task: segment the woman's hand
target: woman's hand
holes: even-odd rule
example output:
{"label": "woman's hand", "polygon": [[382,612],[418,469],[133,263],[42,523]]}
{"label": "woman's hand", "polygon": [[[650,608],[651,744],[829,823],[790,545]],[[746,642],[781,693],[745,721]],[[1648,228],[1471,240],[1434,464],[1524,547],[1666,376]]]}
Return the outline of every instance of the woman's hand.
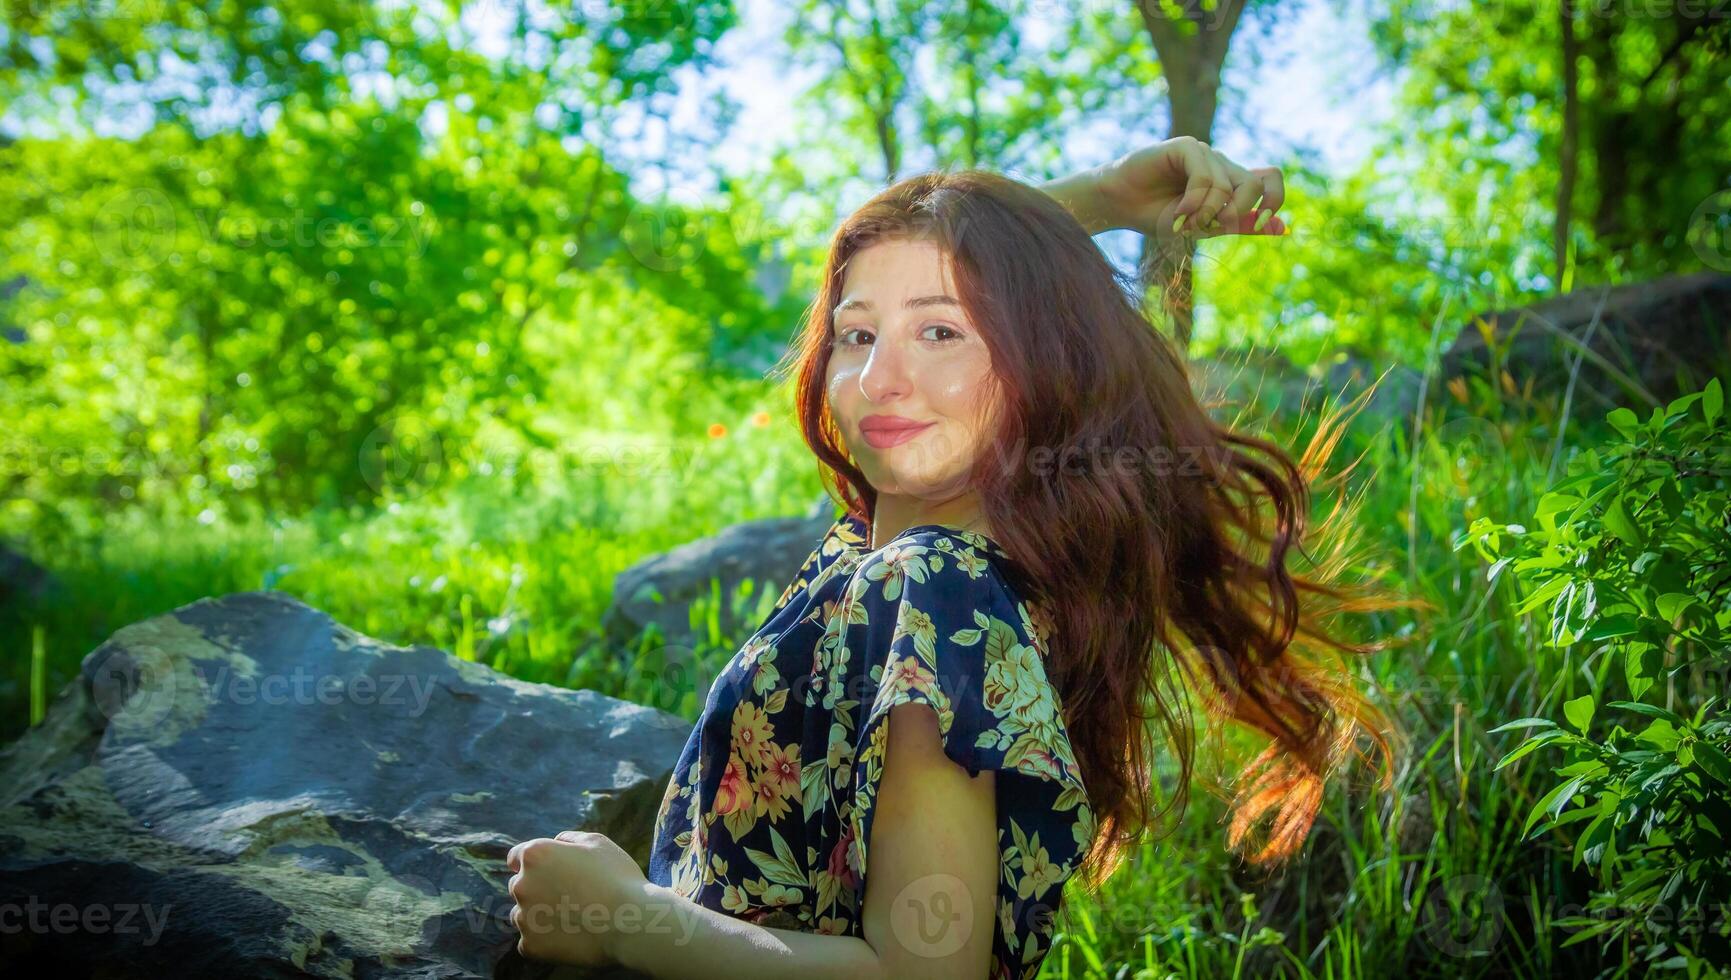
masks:
{"label": "woman's hand", "polygon": [[583,966],[602,966],[618,962],[614,950],[621,932],[641,927],[648,883],[637,863],[605,834],[566,830],[551,838],[530,839],[514,845],[507,856],[507,867],[517,873],[509,880],[508,891],[515,903],[509,921],[520,933],[518,949],[524,957]]}
{"label": "woman's hand", "polygon": [[1128,227],[1168,244],[1179,239],[1196,239],[1235,234],[1280,236],[1289,228],[1275,213],[1284,203],[1283,181],[1278,167],[1244,168],[1207,144],[1185,135],[1138,149],[1097,170],[1097,191],[1114,227]]}

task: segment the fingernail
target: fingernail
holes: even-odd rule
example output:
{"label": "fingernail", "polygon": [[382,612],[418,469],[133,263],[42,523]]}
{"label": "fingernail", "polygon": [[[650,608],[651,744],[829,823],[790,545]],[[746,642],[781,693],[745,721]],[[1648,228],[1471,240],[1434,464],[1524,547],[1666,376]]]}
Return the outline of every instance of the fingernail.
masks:
{"label": "fingernail", "polygon": [[1260,207],[1260,203],[1261,204],[1265,195],[1259,193],[1259,195],[1255,202],[1253,203],[1252,208],[1253,211]]}
{"label": "fingernail", "polygon": [[1268,222],[1272,215],[1272,211],[1261,211],[1253,224],[1253,231],[1260,232]]}
{"label": "fingernail", "polygon": [[1180,227],[1188,216],[1184,214],[1180,214],[1174,222],[1172,226],[1172,231],[1175,233],[1179,231]]}

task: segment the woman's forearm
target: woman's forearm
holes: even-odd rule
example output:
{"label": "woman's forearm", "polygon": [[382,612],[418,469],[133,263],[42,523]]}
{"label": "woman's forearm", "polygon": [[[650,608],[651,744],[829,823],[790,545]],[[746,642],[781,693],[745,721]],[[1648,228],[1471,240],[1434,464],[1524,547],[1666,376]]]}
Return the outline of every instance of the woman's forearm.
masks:
{"label": "woman's forearm", "polygon": [[1112,210],[1100,191],[1102,168],[1096,167],[1074,173],[1036,186],[1062,203],[1078,220],[1091,235],[1118,227]]}
{"label": "woman's forearm", "polygon": [[612,954],[622,965],[661,980],[735,980],[808,980],[817,976],[879,980],[884,974],[875,951],[860,937],[825,935],[756,925],[697,904],[660,885],[645,884],[642,921],[631,929],[621,919],[612,942]]}

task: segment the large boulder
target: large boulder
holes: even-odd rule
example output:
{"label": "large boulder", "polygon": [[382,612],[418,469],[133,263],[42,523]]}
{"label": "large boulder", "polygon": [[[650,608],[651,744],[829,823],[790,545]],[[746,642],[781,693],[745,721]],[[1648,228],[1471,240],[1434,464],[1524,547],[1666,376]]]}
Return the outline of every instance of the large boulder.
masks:
{"label": "large boulder", "polygon": [[516,956],[504,859],[514,842],[571,828],[605,832],[646,865],[655,811],[690,726],[675,716],[591,692],[525,683],[427,646],[395,647],[358,634],[283,593],[250,592],[203,600],[121,630],[90,654],[42,724],[0,754],[0,904],[15,917],[0,932],[0,971],[9,975],[406,977],[571,976]]}
{"label": "large boulder", "polygon": [[1612,406],[1648,404],[1642,391],[1663,402],[1704,386],[1707,380],[1731,366],[1731,275],[1706,271],[1617,286],[1590,286],[1525,306],[1475,314],[1441,357],[1440,371],[1445,379],[1491,363],[1487,334],[1503,352],[1503,362],[1518,385],[1533,376],[1536,389],[1561,390],[1578,358],[1580,362],[1575,394],[1585,410],[1601,415]]}
{"label": "large boulder", "polygon": [[1324,403],[1343,405],[1372,387],[1361,412],[1371,425],[1412,419],[1422,389],[1430,402],[1445,397],[1450,379],[1487,372],[1494,361],[1518,387],[1532,382],[1534,392],[1562,393],[1572,373],[1577,376],[1570,410],[1580,416],[1599,417],[1617,405],[1641,408],[1701,388],[1709,378],[1731,370],[1731,276],[1710,271],[1612,287],[1586,287],[1525,306],[1479,312],[1467,318],[1444,344],[1428,388],[1415,368],[1365,356],[1348,346],[1315,363],[1295,364],[1281,353],[1264,348],[1228,350],[1188,362],[1194,388],[1205,401],[1218,401],[1227,421],[1243,406],[1259,418],[1315,410]]}
{"label": "large boulder", "polygon": [[[658,629],[664,665],[688,665],[693,650],[708,640],[706,626],[692,626],[692,606],[718,592],[722,600],[716,615],[721,636],[742,638],[762,624],[755,613],[760,604],[778,598],[836,519],[836,505],[825,495],[807,516],[761,519],[730,526],[719,533],[646,558],[622,571],[615,579],[613,600],[602,621],[603,631],[611,649],[629,651],[651,625]],[[748,602],[729,601],[746,578],[752,580],[755,588]]]}

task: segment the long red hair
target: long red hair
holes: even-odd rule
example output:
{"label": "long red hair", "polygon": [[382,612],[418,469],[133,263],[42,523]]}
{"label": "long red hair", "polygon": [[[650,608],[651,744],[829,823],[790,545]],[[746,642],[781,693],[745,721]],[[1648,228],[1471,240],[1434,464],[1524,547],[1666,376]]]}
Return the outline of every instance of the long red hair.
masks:
{"label": "long red hair", "polygon": [[[1303,576],[1285,566],[1306,535],[1311,481],[1338,440],[1341,426],[1325,421],[1297,464],[1276,444],[1217,423],[1197,400],[1181,355],[1150,323],[1082,225],[1052,196],[989,170],[922,173],[889,186],[844,220],[833,236],[821,286],[782,371],[797,369],[795,398],[804,437],[820,461],[825,483],[860,518],[870,521],[877,493],[849,458],[826,398],[833,317],[852,255],[883,239],[935,241],[942,249],[959,299],[989,349],[998,398],[991,449],[978,454],[969,477],[993,534],[1014,561],[1014,584],[1048,633],[1047,673],[1056,688],[1098,826],[1078,875],[1097,888],[1166,810],[1182,813],[1192,776],[1194,735],[1187,691],[1209,715],[1243,722],[1271,740],[1238,781],[1227,841],[1257,863],[1284,861],[1302,845],[1319,810],[1325,781],[1368,739],[1382,758],[1382,786],[1391,784],[1392,760],[1385,717],[1358,692],[1337,654],[1370,654],[1382,646],[1348,642],[1321,625],[1336,614],[1416,604],[1332,583],[1351,561],[1340,540]],[[1181,766],[1168,806],[1155,810],[1150,759],[1158,744],[1146,721],[1158,716]],[[1095,464],[1074,467],[1077,451]]]}

